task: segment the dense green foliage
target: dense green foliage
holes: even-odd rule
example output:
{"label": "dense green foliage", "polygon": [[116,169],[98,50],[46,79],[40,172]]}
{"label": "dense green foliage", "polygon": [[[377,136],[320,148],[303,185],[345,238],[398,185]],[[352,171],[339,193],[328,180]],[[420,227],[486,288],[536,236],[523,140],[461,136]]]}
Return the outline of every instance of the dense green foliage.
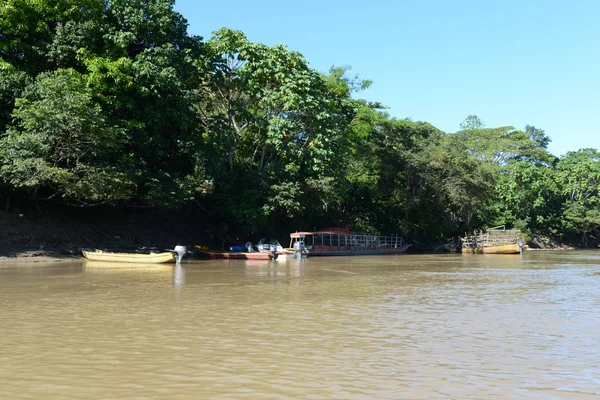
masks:
{"label": "dense green foliage", "polygon": [[511,126],[487,128],[477,116],[468,116],[457,133],[444,133],[429,123],[391,118],[380,104],[359,99],[359,92],[371,83],[349,75],[349,68],[333,68],[325,74],[311,68],[302,55],[283,47],[250,42],[242,32],[222,28],[207,40],[187,34],[187,21],[173,9],[174,0],[6,0],[0,8],[0,197],[59,202],[75,206],[103,204],[148,206],[161,211],[197,204],[207,211],[207,219],[227,225],[240,236],[289,229],[312,229],[337,224],[358,230],[401,234],[418,241],[433,242],[480,227],[503,225],[589,243],[600,231],[600,153],[589,148],[557,158],[546,151],[550,140],[542,130],[528,125],[522,131]]}

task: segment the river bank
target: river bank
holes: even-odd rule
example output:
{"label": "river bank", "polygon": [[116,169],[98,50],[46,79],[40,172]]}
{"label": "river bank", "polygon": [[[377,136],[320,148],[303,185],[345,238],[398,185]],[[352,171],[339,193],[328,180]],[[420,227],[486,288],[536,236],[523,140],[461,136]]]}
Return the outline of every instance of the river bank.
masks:
{"label": "river bank", "polygon": [[82,260],[81,248],[99,248],[117,251],[129,251],[141,249],[158,250],[173,249],[175,245],[180,244],[191,246],[195,244],[205,244],[212,239],[206,231],[206,225],[194,215],[183,216],[179,215],[167,216],[149,212],[145,210],[122,212],[98,208],[93,210],[76,210],[68,213],[61,210],[47,212],[43,214],[18,210],[14,212],[0,211],[0,263],[32,263],[65,262]]}
{"label": "river bank", "polygon": [[[61,210],[42,214],[0,211],[0,263],[39,263],[66,262],[82,260],[81,248],[99,248],[116,251],[129,251],[141,249],[151,249],[161,251],[174,248],[178,243],[192,248],[196,244],[207,245],[214,248],[228,246],[227,240],[233,240],[224,233],[211,228],[201,216],[192,214],[167,216],[142,210],[137,211],[119,212],[99,208],[92,211],[86,210],[67,213]],[[527,243],[530,250],[574,250],[581,247],[540,235],[534,235]],[[436,246],[415,245],[410,252],[429,253],[436,252]]]}
{"label": "river bank", "polygon": [[82,261],[84,257],[75,255],[69,256],[56,252],[24,251],[20,252],[17,252],[9,256],[0,255],[0,265],[5,264],[39,263],[43,264],[50,263],[64,263],[69,262]]}

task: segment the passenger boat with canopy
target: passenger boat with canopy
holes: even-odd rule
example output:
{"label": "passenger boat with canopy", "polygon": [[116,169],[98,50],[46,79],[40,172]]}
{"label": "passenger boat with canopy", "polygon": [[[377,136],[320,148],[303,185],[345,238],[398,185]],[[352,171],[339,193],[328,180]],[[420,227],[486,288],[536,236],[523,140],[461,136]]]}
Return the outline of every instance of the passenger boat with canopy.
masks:
{"label": "passenger boat with canopy", "polygon": [[383,236],[375,234],[363,233],[355,233],[343,228],[328,228],[320,231],[310,232],[295,232],[290,234],[290,250],[294,251],[305,248],[309,256],[334,256],[367,255],[400,254],[406,252],[411,245],[405,243],[402,237],[397,235],[391,236]]}

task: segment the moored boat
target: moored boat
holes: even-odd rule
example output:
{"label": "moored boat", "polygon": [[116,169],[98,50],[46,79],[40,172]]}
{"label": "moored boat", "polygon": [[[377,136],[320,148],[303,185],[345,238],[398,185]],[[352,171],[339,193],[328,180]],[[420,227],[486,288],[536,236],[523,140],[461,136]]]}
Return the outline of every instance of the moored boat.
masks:
{"label": "moored boat", "polygon": [[[493,246],[477,248],[472,248],[463,249],[462,252],[467,253],[495,254],[518,254],[522,251],[518,244],[508,244],[504,245]],[[523,250],[527,250],[527,246],[523,246]]]}
{"label": "moored boat", "polygon": [[111,252],[100,250],[82,250],[82,253],[85,258],[91,261],[97,261],[119,263],[137,263],[154,264],[176,262],[176,255],[172,252],[148,253],[135,253]]}
{"label": "moored boat", "polygon": [[261,253],[263,252],[234,252],[216,251],[208,250],[200,246],[196,246],[198,256],[203,258],[216,259],[228,259],[251,260],[269,260],[273,259],[273,253],[269,252]]}
{"label": "moored boat", "polygon": [[290,248],[290,249],[283,248],[280,243],[276,240],[272,240],[267,243],[265,239],[261,239],[255,248],[259,251],[257,252],[266,253],[271,253],[276,255],[276,259],[280,259],[282,260],[287,258],[287,256],[302,257],[306,257],[308,253],[308,250],[295,248],[295,249]]}
{"label": "moored boat", "polygon": [[295,232],[290,234],[290,251],[299,248],[306,248],[308,256],[343,256],[366,255],[374,255],[397,254],[405,253],[411,245],[406,243],[401,236],[383,236],[374,234],[360,233],[354,233],[343,228],[329,228],[321,231],[309,232]]}
{"label": "moored boat", "polygon": [[498,226],[482,232],[474,232],[474,235],[466,236],[462,240],[462,246],[461,251],[464,253],[491,254],[518,254],[527,249],[521,238],[521,230],[506,230],[504,226]]}

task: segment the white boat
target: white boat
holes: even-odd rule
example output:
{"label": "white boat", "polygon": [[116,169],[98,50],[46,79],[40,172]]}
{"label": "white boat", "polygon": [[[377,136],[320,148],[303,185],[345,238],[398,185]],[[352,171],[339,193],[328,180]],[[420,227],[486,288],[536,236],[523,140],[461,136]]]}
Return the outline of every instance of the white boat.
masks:
{"label": "white boat", "polygon": [[308,254],[308,250],[304,248],[300,249],[297,244],[295,247],[285,248],[276,240],[272,240],[268,243],[266,243],[264,238],[259,241],[257,247],[258,251],[262,253],[272,253],[275,255],[274,259],[282,260],[286,260],[288,255],[296,257],[306,257]]}

